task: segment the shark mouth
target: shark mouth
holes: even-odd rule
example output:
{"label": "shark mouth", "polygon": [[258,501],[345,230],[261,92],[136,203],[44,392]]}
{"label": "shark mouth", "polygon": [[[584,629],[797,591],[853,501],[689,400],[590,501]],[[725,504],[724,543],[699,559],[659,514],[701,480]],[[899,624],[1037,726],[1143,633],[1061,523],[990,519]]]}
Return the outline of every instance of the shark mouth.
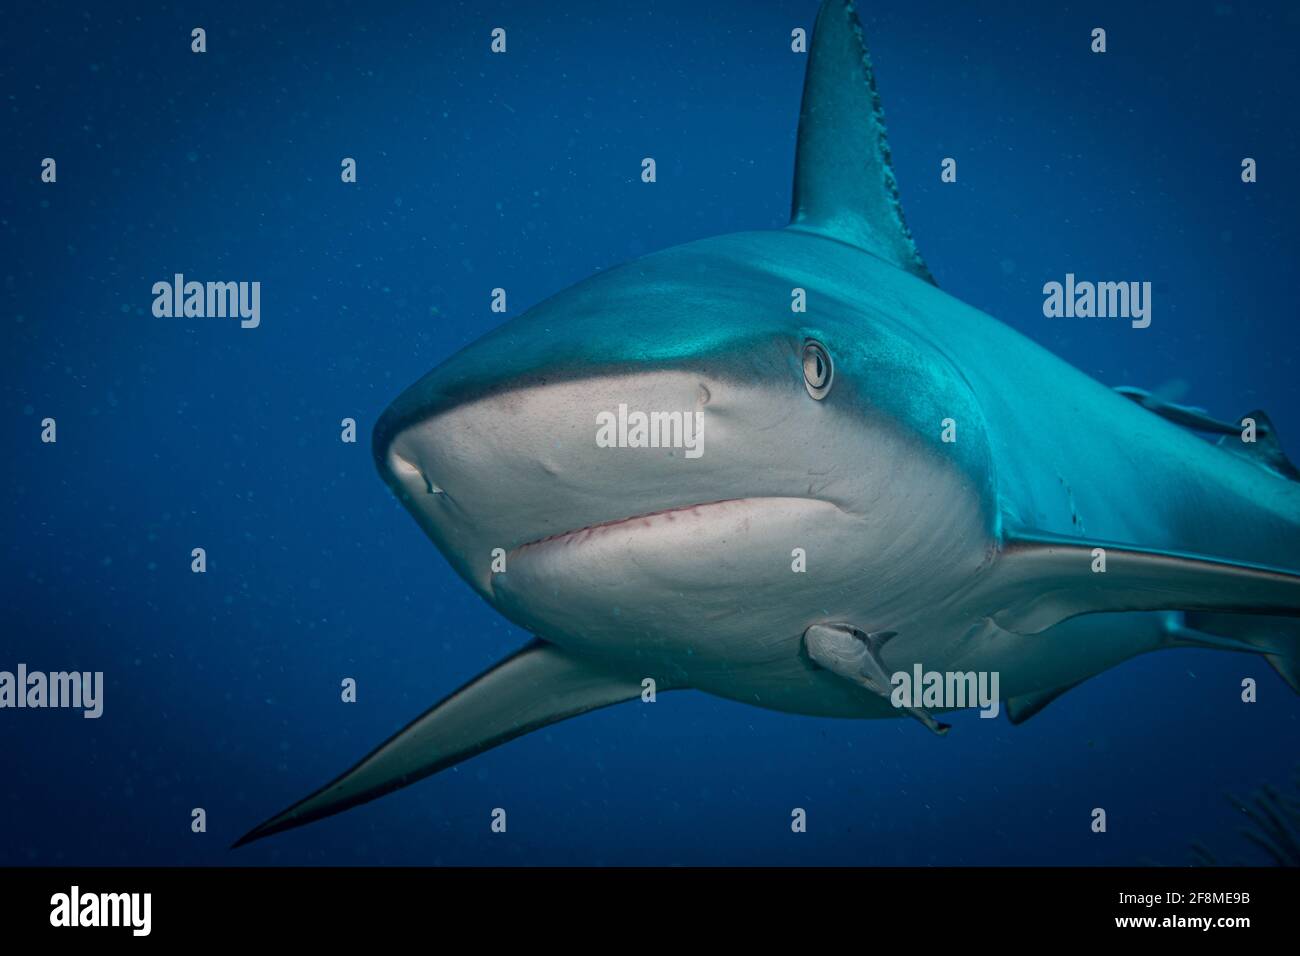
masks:
{"label": "shark mouth", "polygon": [[780,497],[761,496],[723,499],[667,508],[623,518],[606,521],[539,538],[517,546],[511,552],[512,556],[526,553],[538,549],[585,543],[598,536],[619,530],[637,527],[654,528],[673,522],[711,519],[733,512],[755,512],[761,507],[778,511],[792,507],[823,506],[838,509],[837,505],[819,498],[790,496]]}
{"label": "shark mouth", "polygon": [[623,518],[606,521],[547,536],[527,542],[512,550],[516,554],[541,547],[583,542],[595,536],[615,529],[634,526],[640,524],[646,527],[652,527],[661,522],[672,522],[689,515],[700,516],[731,505],[754,503],[762,499],[744,498],[731,498],[667,508]]}

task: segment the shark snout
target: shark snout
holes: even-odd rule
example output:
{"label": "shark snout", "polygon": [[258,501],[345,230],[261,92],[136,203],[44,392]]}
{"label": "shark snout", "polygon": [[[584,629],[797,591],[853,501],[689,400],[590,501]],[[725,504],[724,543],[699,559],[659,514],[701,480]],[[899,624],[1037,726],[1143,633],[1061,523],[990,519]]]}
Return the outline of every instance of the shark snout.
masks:
{"label": "shark snout", "polygon": [[497,387],[480,396],[453,399],[431,394],[417,412],[402,398],[377,423],[373,452],[382,477],[454,562],[486,567],[494,548],[509,551],[536,540],[634,516],[740,496],[748,492],[717,480],[716,464],[728,458],[727,424],[713,401],[719,385],[685,370],[532,380],[515,387]]}

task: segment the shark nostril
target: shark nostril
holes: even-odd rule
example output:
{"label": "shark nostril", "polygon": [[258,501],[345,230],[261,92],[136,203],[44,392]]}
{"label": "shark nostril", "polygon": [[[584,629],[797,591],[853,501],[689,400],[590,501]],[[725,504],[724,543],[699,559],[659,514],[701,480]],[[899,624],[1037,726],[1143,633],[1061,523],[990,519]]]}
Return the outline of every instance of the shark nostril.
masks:
{"label": "shark nostril", "polygon": [[395,452],[390,455],[390,466],[393,473],[403,479],[413,479],[418,477],[424,484],[426,493],[433,494],[440,494],[444,493],[442,488],[432,481],[424,470],[415,463]]}

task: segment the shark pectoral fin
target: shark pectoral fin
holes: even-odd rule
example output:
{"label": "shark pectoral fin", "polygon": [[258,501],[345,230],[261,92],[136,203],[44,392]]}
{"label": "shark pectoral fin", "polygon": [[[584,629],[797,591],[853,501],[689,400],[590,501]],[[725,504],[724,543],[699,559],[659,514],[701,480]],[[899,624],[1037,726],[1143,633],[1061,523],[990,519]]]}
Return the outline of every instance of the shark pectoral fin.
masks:
{"label": "shark pectoral fin", "polygon": [[852,0],[828,0],[822,6],[815,23],[800,115],[791,226],[826,235],[864,250],[931,283],[935,282],[920,256],[903,217],[899,194],[886,139],[883,115],[862,30]]}
{"label": "shark pectoral fin", "polygon": [[234,847],[338,813],[403,787],[531,731],[598,708],[638,697],[642,692],[640,681],[612,675],[545,642],[534,641],[437,704],[337,779],[257,827],[236,842]]}
{"label": "shark pectoral fin", "polygon": [[1127,545],[1043,535],[1009,535],[975,598],[987,607],[986,612],[1000,628],[1023,634],[1035,634],[1076,615],[1097,612],[1179,610],[1300,617],[1300,575],[1280,569],[1186,553],[1140,549]]}

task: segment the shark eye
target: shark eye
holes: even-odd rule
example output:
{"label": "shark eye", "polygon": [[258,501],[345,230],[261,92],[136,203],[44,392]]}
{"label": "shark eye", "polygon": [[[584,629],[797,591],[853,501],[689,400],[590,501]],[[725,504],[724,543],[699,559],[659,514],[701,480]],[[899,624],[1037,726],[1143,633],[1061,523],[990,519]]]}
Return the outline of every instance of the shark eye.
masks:
{"label": "shark eye", "polygon": [[833,378],[833,366],[829,353],[822,344],[813,340],[807,340],[803,347],[802,362],[805,385],[808,392],[814,399],[821,400],[830,392]]}

